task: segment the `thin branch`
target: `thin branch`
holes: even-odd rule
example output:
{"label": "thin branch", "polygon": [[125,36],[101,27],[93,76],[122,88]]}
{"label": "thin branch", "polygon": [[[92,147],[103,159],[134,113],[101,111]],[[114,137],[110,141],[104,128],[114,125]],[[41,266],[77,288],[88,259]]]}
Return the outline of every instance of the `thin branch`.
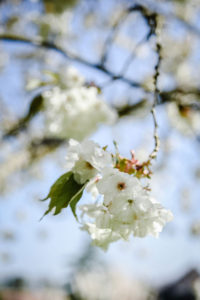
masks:
{"label": "thin branch", "polygon": [[136,56],[136,52],[139,47],[147,41],[147,37],[145,37],[147,36],[143,37],[141,41],[138,43],[137,44],[132,50],[130,54],[125,61],[123,65],[123,67],[120,73],[121,74],[123,74],[124,75],[127,71],[130,65],[133,61]]}
{"label": "thin branch", "polygon": [[127,17],[129,13],[128,11],[124,11],[122,15],[114,25],[111,30],[106,39],[104,44],[102,53],[101,62],[102,65],[105,65],[109,52],[109,50],[113,42],[117,35],[121,25],[123,24]]}
{"label": "thin branch", "polygon": [[155,108],[156,106],[159,102],[159,96],[160,92],[158,86],[159,69],[160,69],[161,61],[162,57],[161,56],[161,45],[158,41],[158,37],[156,32],[157,24],[157,16],[155,16],[155,33],[157,38],[156,47],[156,52],[158,56],[157,62],[155,66],[154,81],[154,97],[153,104],[151,109],[151,113],[153,118],[154,126],[154,144],[155,142],[154,148],[150,155],[149,156],[150,160],[156,158],[160,147],[160,140],[158,134],[158,125],[156,117],[156,113]]}
{"label": "thin branch", "polygon": [[160,95],[161,102],[158,104],[162,104],[168,102],[172,102],[183,103],[182,98],[183,100],[185,96],[193,96],[195,100],[194,102],[190,103],[191,107],[192,106],[196,106],[196,108],[199,108],[200,94],[200,89],[198,88],[191,88],[183,87],[185,88],[179,87],[176,88],[172,90],[166,91],[161,92]]}
{"label": "thin branch", "polygon": [[156,22],[156,16],[154,12],[151,12],[146,8],[140,5],[135,5],[128,10],[131,12],[136,11],[140,12],[146,23],[148,27],[148,31],[138,44],[132,50],[130,54],[126,60],[123,67],[121,72],[119,73],[124,75],[134,58],[136,50],[144,43],[148,41],[149,41],[150,37],[155,34]]}
{"label": "thin branch", "polygon": [[35,139],[34,141],[30,142],[27,149],[28,149],[29,153],[29,163],[31,163],[38,159],[39,159],[48,153],[49,153],[56,150],[58,148],[66,143],[67,143],[67,139],[55,137],[44,137],[41,139]]}
{"label": "thin branch", "polygon": [[41,38],[34,39],[30,39],[22,36],[18,36],[10,34],[0,34],[0,40],[4,41],[15,42],[19,42],[24,43],[41,48],[44,48],[49,50],[53,50],[59,53],[65,58],[70,60],[75,61],[86,66],[90,68],[96,69],[98,71],[102,72],[106,75],[110,77],[113,81],[119,80],[135,88],[141,88],[144,90],[148,92],[148,90],[143,87],[142,84],[125,77],[120,75],[117,75],[103,66],[102,64],[94,63],[88,61],[80,57],[65,50],[59,46],[51,42],[46,41],[41,39]]}
{"label": "thin branch", "polygon": [[[185,20],[179,16],[171,12],[169,13],[165,11],[162,7],[157,5],[158,3],[154,1],[148,0],[142,0],[143,4],[142,2],[141,7],[148,7],[148,10],[157,15],[163,16],[164,17],[168,20],[173,20],[173,19],[177,21],[184,26],[186,30],[188,30],[195,35],[200,38],[200,32],[199,28],[195,27],[194,25],[189,23]],[[135,6],[134,4],[133,9]],[[128,8],[131,9],[131,8],[132,7]]]}
{"label": "thin branch", "polygon": [[123,106],[119,107],[114,107],[116,110],[118,114],[119,118],[126,116],[130,114],[134,111],[136,111],[142,108],[147,104],[147,100],[146,99],[142,99],[138,102],[136,103],[129,105],[131,104],[127,104]]}

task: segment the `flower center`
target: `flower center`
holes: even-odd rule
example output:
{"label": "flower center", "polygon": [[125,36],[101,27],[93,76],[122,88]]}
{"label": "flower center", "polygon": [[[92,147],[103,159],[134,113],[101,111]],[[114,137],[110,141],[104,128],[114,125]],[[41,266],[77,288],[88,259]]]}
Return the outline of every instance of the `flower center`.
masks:
{"label": "flower center", "polygon": [[128,202],[130,205],[133,204],[134,201],[132,199],[128,199]]}
{"label": "flower center", "polygon": [[117,187],[120,191],[125,189],[126,188],[126,184],[123,182],[119,182],[117,185]]}
{"label": "flower center", "polygon": [[89,162],[87,162],[85,163],[86,167],[87,168],[91,170],[94,168]]}

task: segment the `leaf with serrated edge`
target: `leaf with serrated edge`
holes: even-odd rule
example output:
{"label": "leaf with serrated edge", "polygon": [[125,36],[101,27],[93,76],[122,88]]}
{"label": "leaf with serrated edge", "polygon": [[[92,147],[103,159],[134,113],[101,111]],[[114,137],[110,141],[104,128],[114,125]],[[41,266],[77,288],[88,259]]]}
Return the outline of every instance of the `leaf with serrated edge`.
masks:
{"label": "leaf with serrated edge", "polygon": [[43,217],[49,213],[54,207],[55,209],[54,216],[60,213],[62,209],[67,207],[70,202],[79,192],[83,187],[85,185],[79,184],[75,181],[72,171],[64,174],[56,180],[57,181],[53,184],[47,197],[43,199],[43,201],[47,200],[49,198],[51,199],[49,205],[48,210],[44,213]]}

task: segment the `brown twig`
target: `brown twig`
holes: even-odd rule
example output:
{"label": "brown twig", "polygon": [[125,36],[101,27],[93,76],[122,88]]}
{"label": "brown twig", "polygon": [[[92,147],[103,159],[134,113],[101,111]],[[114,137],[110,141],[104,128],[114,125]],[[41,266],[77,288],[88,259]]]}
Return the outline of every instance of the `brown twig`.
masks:
{"label": "brown twig", "polygon": [[157,123],[155,107],[157,106],[159,98],[160,91],[158,87],[158,78],[160,73],[159,72],[162,57],[161,56],[161,45],[158,41],[158,32],[156,32],[157,24],[157,16],[155,16],[155,36],[157,37],[156,48],[156,52],[158,56],[157,62],[155,66],[154,81],[154,97],[153,104],[151,109],[151,113],[153,118],[154,126],[154,144],[155,142],[154,148],[150,155],[149,156],[150,160],[156,158],[160,147],[160,140],[158,134],[158,123]]}

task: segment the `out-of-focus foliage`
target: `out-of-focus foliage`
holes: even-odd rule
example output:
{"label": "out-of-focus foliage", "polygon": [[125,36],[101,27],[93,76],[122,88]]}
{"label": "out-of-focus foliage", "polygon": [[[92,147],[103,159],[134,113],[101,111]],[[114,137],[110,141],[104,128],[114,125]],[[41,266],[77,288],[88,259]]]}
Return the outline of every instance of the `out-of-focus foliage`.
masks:
{"label": "out-of-focus foliage", "polygon": [[[47,191],[47,187],[41,191],[41,186],[31,191],[30,182],[43,183],[51,173],[51,182],[55,182],[54,169],[59,169],[60,174],[64,173],[63,158],[66,153],[67,139],[55,134],[50,135],[45,123],[45,107],[43,103],[43,94],[53,91],[56,86],[62,91],[70,86],[66,74],[69,67],[74,66],[85,80],[82,84],[85,89],[94,88],[104,100],[116,112],[117,121],[112,128],[105,124],[91,129],[99,129],[96,138],[100,138],[103,146],[114,139],[118,141],[119,148],[126,152],[135,147],[140,161],[145,161],[152,149],[153,141],[153,121],[149,118],[153,100],[155,70],[158,54],[156,47],[157,40],[161,47],[161,62],[158,79],[159,100],[156,108],[161,146],[157,161],[154,166],[153,189],[163,201],[168,201],[175,215],[175,221],[166,234],[176,235],[189,237],[191,243],[199,239],[199,184],[200,98],[200,61],[199,57],[200,39],[200,0],[181,1],[177,0],[144,0],[138,1],[120,0],[98,1],[90,0],[52,1],[48,0],[40,1],[5,0],[0,2],[0,144],[0,184],[1,200],[11,195],[18,201],[15,193],[25,191],[31,205],[26,209],[18,208],[13,215],[18,224],[26,224],[32,205],[38,207],[38,219],[44,210],[40,203],[32,200],[41,198],[41,193]],[[9,228],[7,223],[0,233],[1,241],[12,244],[18,241],[19,236],[16,228]],[[0,263],[9,264],[14,260],[12,251],[2,247],[0,251]],[[45,235],[38,232],[37,236],[42,240]],[[53,164],[54,170],[49,170],[47,166]],[[177,211],[180,215],[176,219]]]}
{"label": "out-of-focus foliage", "polygon": [[72,7],[75,6],[78,1],[76,0],[64,0],[66,1],[60,0],[52,0],[54,1],[48,0],[44,0],[45,11],[48,13],[61,13],[65,10],[70,8],[74,8]]}

